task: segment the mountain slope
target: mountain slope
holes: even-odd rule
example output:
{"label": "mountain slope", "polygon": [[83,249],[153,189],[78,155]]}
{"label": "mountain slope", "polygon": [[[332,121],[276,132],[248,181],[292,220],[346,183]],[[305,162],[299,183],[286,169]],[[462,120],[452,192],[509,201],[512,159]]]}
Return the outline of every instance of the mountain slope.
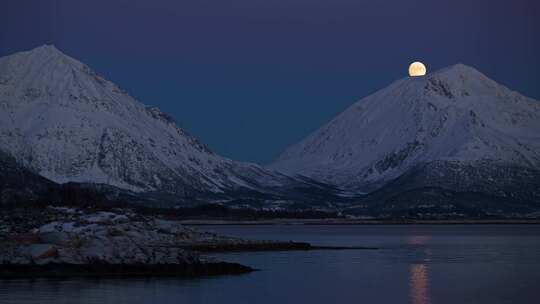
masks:
{"label": "mountain slope", "polygon": [[156,193],[164,195],[173,201],[198,197],[223,197],[231,193],[275,195],[295,194],[296,189],[319,191],[325,187],[305,180],[295,179],[262,168],[256,165],[232,161],[217,155],[176,125],[173,119],[156,108],[144,106],[118,87],[97,74],[84,64],[64,54],[52,46],[42,46],[27,52],[22,52],[0,59],[0,143],[5,151],[16,157],[17,161],[33,171],[55,182],[101,183],[138,193]]}
{"label": "mountain slope", "polygon": [[399,80],[387,87],[359,101],[303,140],[289,148],[269,167],[290,174],[298,174],[358,192],[371,192],[422,164],[437,162],[441,174],[457,164],[459,168],[475,167],[487,168],[476,179],[492,178],[496,184],[502,177],[488,168],[540,168],[540,102],[523,96],[498,84],[473,68],[459,64],[422,77],[410,77]]}
{"label": "mountain slope", "polygon": [[457,161],[434,161],[416,165],[394,180],[390,181],[382,187],[368,194],[356,199],[354,204],[345,211],[350,214],[361,215],[375,215],[379,217],[415,217],[419,218],[494,217],[522,217],[536,214],[540,208],[540,170],[532,168],[513,165],[507,165],[487,161],[483,162],[465,163]]}
{"label": "mountain slope", "polygon": [[26,169],[17,163],[16,159],[1,151],[0,152],[0,206],[5,204],[14,203],[22,201],[30,201],[37,200],[45,194],[52,188],[56,187],[56,184]]}

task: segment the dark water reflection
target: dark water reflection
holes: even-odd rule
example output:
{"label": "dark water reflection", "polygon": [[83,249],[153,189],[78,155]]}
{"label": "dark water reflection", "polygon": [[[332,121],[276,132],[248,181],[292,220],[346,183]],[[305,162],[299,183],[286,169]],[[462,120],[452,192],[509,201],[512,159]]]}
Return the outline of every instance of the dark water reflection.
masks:
{"label": "dark water reflection", "polygon": [[225,254],[218,257],[231,261],[243,263],[261,269],[261,271],[239,276],[227,276],[189,280],[166,279],[94,280],[31,280],[0,281],[0,303],[82,303],[86,304],[103,303],[340,303],[409,303],[413,304],[466,303],[538,303],[540,290],[537,286],[540,281],[540,225],[472,225],[426,226],[208,226],[203,228],[230,235],[252,238],[306,241],[322,245],[357,245],[376,246],[382,249],[371,251],[332,251],[266,252]]}
{"label": "dark water reflection", "polygon": [[424,256],[422,263],[415,263],[411,264],[410,269],[409,286],[410,284],[410,302],[413,304],[427,304],[431,303],[429,295],[429,272],[427,263],[429,262],[430,250],[424,247],[430,239],[431,237],[427,235],[414,235],[409,237],[407,243],[411,246],[421,247],[420,253],[420,257]]}
{"label": "dark water reflection", "polygon": [[428,269],[427,265],[423,264],[414,264],[410,266],[410,277],[409,282],[411,290],[410,294],[411,304],[427,304],[431,303],[429,296],[429,286]]}

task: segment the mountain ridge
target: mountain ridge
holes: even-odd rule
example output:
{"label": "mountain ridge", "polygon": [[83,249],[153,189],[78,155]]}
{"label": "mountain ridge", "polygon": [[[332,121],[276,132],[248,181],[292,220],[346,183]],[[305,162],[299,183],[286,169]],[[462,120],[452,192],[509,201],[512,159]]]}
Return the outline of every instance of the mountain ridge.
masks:
{"label": "mountain ridge", "polygon": [[398,177],[417,164],[437,160],[455,160],[465,162],[472,162],[489,159],[495,162],[510,163],[536,168],[540,166],[540,103],[500,85],[475,69],[462,64],[457,64],[424,76],[403,78],[355,103],[299,142],[289,147],[268,167],[289,174],[298,174],[358,192],[370,192]]}
{"label": "mountain ridge", "polygon": [[261,167],[255,164],[238,162],[219,156],[175,124],[172,118],[157,108],[145,106],[116,85],[102,77],[84,64],[66,55],[53,46],[46,45],[31,50],[0,58],[0,142],[4,150],[16,158],[18,162],[47,178],[60,184],[68,182],[106,184],[133,192],[146,193],[156,192],[170,194],[179,201],[199,196],[216,199],[226,198],[229,193],[273,197],[291,196],[296,198],[295,189],[305,191],[331,189],[320,184],[304,179],[293,178]]}
{"label": "mountain ridge", "polygon": [[[101,198],[118,202],[130,201],[150,206],[169,207],[214,202],[240,208],[341,210],[354,215],[445,214],[449,216],[503,215],[514,207],[522,214],[532,213],[540,208],[540,103],[500,85],[475,69],[459,63],[424,76],[403,78],[355,103],[299,143],[289,148],[269,167],[235,161],[218,155],[177,125],[174,119],[156,107],[146,106],[84,64],[64,54],[53,46],[42,47],[0,58],[0,160],[0,164],[34,183],[40,192],[49,186],[47,198],[62,197],[64,192],[89,193],[89,201]],[[3,174],[9,192],[35,198],[35,194],[20,182],[9,184],[9,176]]]}

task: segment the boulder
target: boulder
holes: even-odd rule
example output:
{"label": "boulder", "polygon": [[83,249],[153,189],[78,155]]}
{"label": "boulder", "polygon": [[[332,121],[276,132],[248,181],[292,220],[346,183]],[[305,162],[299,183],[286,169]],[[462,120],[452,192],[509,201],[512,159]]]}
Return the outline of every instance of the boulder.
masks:
{"label": "boulder", "polygon": [[27,252],[31,257],[34,260],[38,260],[48,258],[54,258],[58,256],[58,251],[56,247],[54,245],[50,244],[34,244],[30,245],[26,248]]}
{"label": "boulder", "polygon": [[48,232],[47,233],[43,233],[39,235],[39,239],[40,243],[52,244],[57,245],[62,245],[66,244],[69,240],[70,238],[67,232]]}

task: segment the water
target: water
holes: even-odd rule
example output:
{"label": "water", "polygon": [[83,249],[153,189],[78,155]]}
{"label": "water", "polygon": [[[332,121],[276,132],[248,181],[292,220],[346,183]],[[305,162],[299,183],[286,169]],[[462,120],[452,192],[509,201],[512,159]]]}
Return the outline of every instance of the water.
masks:
{"label": "water", "polygon": [[379,250],[272,252],[221,254],[220,258],[248,265],[262,270],[241,276],[225,276],[192,280],[163,278],[150,279],[64,280],[20,280],[0,281],[0,303],[249,303],[410,303],[414,304],[447,303],[538,303],[540,296],[540,225],[450,225],[340,226],[299,226],[205,226],[200,228],[225,234],[250,238],[306,241],[319,245],[377,246]]}

